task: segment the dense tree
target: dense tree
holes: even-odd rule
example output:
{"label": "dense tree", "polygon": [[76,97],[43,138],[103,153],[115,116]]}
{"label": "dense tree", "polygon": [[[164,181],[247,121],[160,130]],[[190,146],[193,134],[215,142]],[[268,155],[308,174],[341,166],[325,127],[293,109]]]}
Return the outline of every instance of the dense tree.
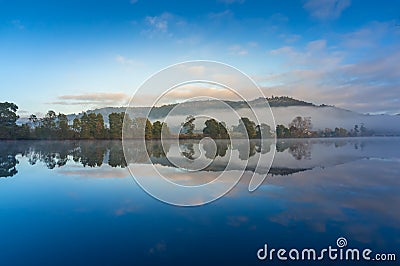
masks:
{"label": "dense tree", "polygon": [[359,129],[358,125],[355,125],[354,128],[354,132],[353,136],[359,136]]}
{"label": "dense tree", "polygon": [[59,113],[57,117],[57,137],[61,139],[68,139],[72,137],[72,132],[68,124],[68,119],[66,115],[61,113]]}
{"label": "dense tree", "polygon": [[289,128],[291,136],[292,137],[309,137],[311,134],[311,130],[312,126],[311,119],[310,117],[305,117],[303,118],[299,116],[295,118],[294,118],[290,124],[289,123]]}
{"label": "dense tree", "polygon": [[145,129],[145,139],[148,140],[152,139],[152,131],[153,131],[151,122],[147,119],[146,118]]}
{"label": "dense tree", "polygon": [[32,114],[31,114],[28,119],[34,128],[35,127],[38,125],[38,121],[39,121],[36,115]]}
{"label": "dense tree", "polygon": [[14,132],[15,137],[14,138],[23,140],[32,139],[32,135],[30,130],[30,126],[27,124],[23,124],[19,126],[16,126],[15,129],[15,134]]}
{"label": "dense tree", "polygon": [[220,130],[218,122],[214,119],[210,119],[205,121],[205,126],[206,126],[203,130],[203,134],[206,136],[210,137],[214,139],[216,139],[220,137]]}
{"label": "dense tree", "polygon": [[203,130],[204,137],[205,136],[210,137],[214,139],[222,139],[229,138],[229,135],[225,125],[223,122],[218,122],[214,119],[210,119],[205,121],[205,127]]}
{"label": "dense tree", "polygon": [[277,125],[276,130],[276,137],[279,138],[289,138],[290,136],[290,132],[288,128],[283,125]]}
{"label": "dense tree", "polygon": [[195,127],[194,120],[195,122],[195,117],[191,115],[187,117],[185,122],[182,125],[181,133],[186,134],[189,138],[193,137]]}
{"label": "dense tree", "polygon": [[56,120],[57,116],[55,112],[53,110],[49,110],[43,119],[42,126],[48,130],[51,131],[56,129]]}
{"label": "dense tree", "polygon": [[170,131],[167,124],[163,122],[157,121],[155,121],[152,126],[152,138],[155,139],[161,139],[161,135],[163,135],[165,137],[169,137],[170,135]]}
{"label": "dense tree", "polygon": [[83,139],[90,139],[91,137],[91,130],[89,118],[88,114],[86,112],[81,116],[80,121],[80,138]]}
{"label": "dense tree", "polygon": [[271,128],[270,126],[264,123],[260,123],[262,124],[256,126],[256,138],[261,139],[271,138],[272,137]]}
{"label": "dense tree", "polygon": [[334,135],[332,136],[337,137],[347,137],[348,135],[348,133],[346,129],[339,127],[341,128],[336,127],[334,131]]}
{"label": "dense tree", "polygon": [[246,117],[241,117],[239,121],[239,122],[238,126],[234,127],[236,126],[233,127],[233,131],[239,133],[240,136],[243,137],[247,137],[250,139],[252,139],[256,137],[256,124],[248,118]]}
{"label": "dense tree", "polygon": [[81,128],[81,120],[77,117],[75,118],[74,118],[72,126],[73,134],[73,138],[78,139],[80,138]]}
{"label": "dense tree", "polygon": [[109,124],[110,128],[109,131],[109,135],[111,139],[122,139],[122,130],[124,118],[125,113],[111,113],[109,116]]}
{"label": "dense tree", "polygon": [[219,122],[219,137],[222,139],[229,139],[230,137],[225,123],[223,122]]}
{"label": "dense tree", "polygon": [[0,139],[11,139],[16,137],[14,133],[15,133],[16,126],[16,122],[19,117],[16,113],[17,109],[18,111],[18,107],[16,104],[7,102],[2,102],[4,103],[0,103]]}
{"label": "dense tree", "polygon": [[125,113],[123,123],[123,137],[126,138],[131,139],[135,137],[136,129],[135,124],[137,123],[133,123],[136,121],[130,118],[129,114]]}

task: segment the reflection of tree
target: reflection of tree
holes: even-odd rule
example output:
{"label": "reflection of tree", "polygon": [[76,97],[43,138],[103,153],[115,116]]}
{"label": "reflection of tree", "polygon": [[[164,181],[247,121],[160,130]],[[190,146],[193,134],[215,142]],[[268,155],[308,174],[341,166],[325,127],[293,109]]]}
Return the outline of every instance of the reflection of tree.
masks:
{"label": "reflection of tree", "polygon": [[255,142],[251,141],[242,143],[238,143],[236,147],[239,152],[239,159],[244,160],[248,160],[248,159],[256,154],[256,146]]}
{"label": "reflection of tree", "polygon": [[194,158],[195,151],[194,148],[194,144],[192,143],[187,143],[180,145],[181,147],[181,154],[185,157],[190,160],[193,160]]}
{"label": "reflection of tree", "polygon": [[259,140],[261,141],[254,141],[255,147],[256,152],[258,153],[265,154],[270,152],[271,150],[271,146],[270,148],[271,142],[263,141]]}
{"label": "reflection of tree", "polygon": [[123,148],[121,142],[117,142],[119,143],[114,143],[114,145],[111,145],[109,155],[108,164],[113,167],[118,167],[118,166],[123,168],[127,166],[127,161],[126,163],[125,157],[123,152]]}
{"label": "reflection of tree", "polygon": [[85,142],[81,142],[78,150],[74,157],[74,161],[76,162],[80,161],[83,166],[95,167],[100,166],[102,165],[104,157],[105,152],[107,147],[101,142],[93,141],[89,141]]}
{"label": "reflection of tree", "polygon": [[229,147],[229,142],[227,141],[219,141],[215,144],[217,144],[217,155],[221,157],[224,157],[225,156],[227,151]]}
{"label": "reflection of tree", "polygon": [[300,142],[290,145],[289,149],[289,153],[296,159],[298,160],[307,159],[311,159],[311,145],[307,142]]}
{"label": "reflection of tree", "polygon": [[29,156],[28,162],[32,165],[36,164],[37,162],[38,161],[43,162],[46,166],[47,168],[52,169],[56,167],[56,166],[60,167],[65,165],[68,161],[68,153],[64,151],[55,152],[51,152],[47,149],[43,150],[39,150],[31,149],[27,155],[25,156]]}
{"label": "reflection of tree", "polygon": [[227,140],[218,140],[213,143],[214,142],[208,142],[208,141],[203,144],[203,148],[205,151],[205,157],[209,159],[213,159],[217,157],[218,156],[222,157],[226,156],[226,153],[229,147],[229,143],[231,143]]}
{"label": "reflection of tree", "polygon": [[288,140],[284,140],[286,141],[277,141],[276,146],[277,153],[278,152],[283,152],[288,149],[288,151],[294,158],[298,160],[307,159],[311,159],[311,148],[312,144],[308,142],[302,141],[292,140],[294,141]]}
{"label": "reflection of tree", "polygon": [[[146,143],[148,155],[151,157],[159,158],[166,157],[167,152],[168,153],[170,146],[170,144],[166,142],[163,144],[162,145],[161,141],[150,141]],[[164,144],[164,148],[163,146]]]}
{"label": "reflection of tree", "polygon": [[290,143],[287,141],[277,141],[276,144],[276,151],[279,152],[283,152],[290,147]]}
{"label": "reflection of tree", "polygon": [[9,177],[13,176],[19,172],[16,169],[16,165],[18,164],[18,160],[16,159],[15,154],[8,154],[5,152],[0,154],[0,177]]}

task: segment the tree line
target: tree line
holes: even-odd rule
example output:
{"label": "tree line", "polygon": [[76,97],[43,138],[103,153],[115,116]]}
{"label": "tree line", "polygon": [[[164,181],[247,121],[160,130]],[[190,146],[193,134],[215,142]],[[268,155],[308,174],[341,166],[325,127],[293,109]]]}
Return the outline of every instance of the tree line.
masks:
{"label": "tree line", "polygon": [[65,114],[61,113],[57,113],[51,110],[46,113],[44,117],[40,118],[33,114],[29,116],[29,122],[21,125],[17,125],[17,121],[19,117],[16,113],[19,107],[13,103],[4,102],[0,104],[0,139],[21,139],[54,140],[81,139],[85,140],[96,139],[122,139],[122,132],[124,126],[128,128],[127,138],[139,137],[141,132],[145,129],[145,139],[160,139],[162,129],[166,135],[170,135],[169,127],[164,123],[159,121],[152,123],[147,118],[137,118],[131,119],[128,114],[122,113],[112,113],[108,116],[109,124],[107,128],[102,114],[88,113],[84,113],[79,117],[74,118],[71,124]]}
{"label": "tree line", "polygon": [[[48,111],[44,117],[40,118],[32,114],[29,118],[29,122],[21,125],[17,125],[16,121],[20,118],[16,113],[18,109],[17,104],[5,102],[0,104],[0,139],[66,140],[71,139],[81,139],[85,140],[96,139],[104,140],[109,139],[122,139],[122,131],[126,138],[144,138],[147,140],[156,139],[160,139],[162,134],[165,138],[172,136],[169,128],[166,123],[159,121],[152,123],[149,119],[141,117],[131,118],[125,112],[117,113],[111,113],[108,117],[108,127],[106,126],[103,115],[99,113],[84,113],[79,117],[74,118],[71,124],[65,114],[52,111]],[[277,125],[274,131],[270,126],[264,123],[258,124],[246,117],[240,117],[238,125],[228,128],[224,122],[219,122],[214,119],[209,119],[204,122],[205,127],[200,131],[195,131],[195,117],[189,115],[181,125],[179,133],[180,139],[199,139],[205,137],[216,139],[241,138],[256,139],[261,139],[274,137],[281,138],[335,137],[344,137],[367,136],[373,135],[373,132],[367,129],[363,124],[357,125],[349,131],[343,128],[328,129],[322,130],[312,131],[311,117],[295,117],[288,126],[282,125]]]}
{"label": "tree line", "polygon": [[292,120],[287,127],[283,125],[276,125],[276,138],[300,138],[335,137],[349,137],[370,136],[375,135],[373,131],[366,128],[363,123],[354,125],[354,127],[350,130],[340,127],[335,127],[334,129],[328,128],[323,129],[325,130],[319,130],[313,131],[312,127],[311,117],[302,117],[298,116]]}

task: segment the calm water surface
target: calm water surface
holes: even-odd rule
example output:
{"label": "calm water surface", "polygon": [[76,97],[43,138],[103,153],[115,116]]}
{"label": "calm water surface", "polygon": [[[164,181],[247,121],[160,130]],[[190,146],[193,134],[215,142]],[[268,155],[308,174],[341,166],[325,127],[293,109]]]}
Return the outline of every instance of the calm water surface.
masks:
{"label": "calm water surface", "polygon": [[[347,139],[318,139],[277,141],[275,158],[270,170],[261,168],[259,175],[268,173],[266,180],[255,192],[248,192],[248,183],[256,161],[272,152],[269,143],[252,143],[250,150],[241,150],[240,143],[230,144],[220,141],[216,155],[210,155],[216,162],[194,179],[173,167],[165,157],[166,152],[196,157],[198,142],[183,143],[178,147],[172,145],[165,150],[156,142],[149,143],[146,150],[132,150],[125,160],[120,142],[105,141],[25,142],[0,142],[0,265],[273,265],[271,261],[258,261],[256,253],[266,242],[272,248],[324,248],[330,245],[335,246],[337,237],[346,237],[349,247],[368,248],[380,253],[396,253],[400,261],[400,138],[351,138]],[[223,169],[227,152],[233,150],[236,164],[248,160],[247,171],[236,188],[218,201],[199,207],[176,207],[158,201],[147,194],[137,185],[127,169],[130,164],[142,165],[144,174],[150,165],[144,161],[147,152],[156,166],[169,170],[171,179],[178,183],[195,184],[211,179]],[[325,265],[341,265],[341,263],[325,261]],[[389,262],[373,264],[367,265],[393,265]],[[293,265],[293,262],[278,263],[277,265]],[[360,261],[353,265],[365,265]]]}

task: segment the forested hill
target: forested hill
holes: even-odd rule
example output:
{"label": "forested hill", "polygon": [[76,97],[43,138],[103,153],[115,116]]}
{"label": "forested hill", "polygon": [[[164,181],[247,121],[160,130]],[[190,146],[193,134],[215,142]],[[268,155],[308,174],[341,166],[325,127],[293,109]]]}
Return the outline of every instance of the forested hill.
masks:
{"label": "forested hill", "polygon": [[[186,102],[181,104],[180,110],[183,114],[194,113],[198,110],[211,109],[220,108],[221,104],[217,101],[212,100],[208,101],[202,101]],[[273,97],[267,98],[268,102],[271,107],[279,107],[302,106],[316,106],[312,103],[311,103],[285,96],[277,97],[271,96]],[[242,101],[224,101],[234,109],[248,108],[249,106],[256,107],[259,105],[266,103],[263,98],[259,98],[248,102]],[[149,118],[152,119],[158,119],[166,116],[177,104],[170,104],[152,108]],[[106,121],[109,114],[115,112],[119,113],[126,111],[126,107],[106,107],[92,110],[88,110],[87,113],[101,113]],[[128,113],[133,117],[144,117],[151,107],[132,107],[128,109]],[[79,117],[83,114],[81,113],[77,115],[73,114],[68,115],[68,119],[72,121],[75,117]]]}

